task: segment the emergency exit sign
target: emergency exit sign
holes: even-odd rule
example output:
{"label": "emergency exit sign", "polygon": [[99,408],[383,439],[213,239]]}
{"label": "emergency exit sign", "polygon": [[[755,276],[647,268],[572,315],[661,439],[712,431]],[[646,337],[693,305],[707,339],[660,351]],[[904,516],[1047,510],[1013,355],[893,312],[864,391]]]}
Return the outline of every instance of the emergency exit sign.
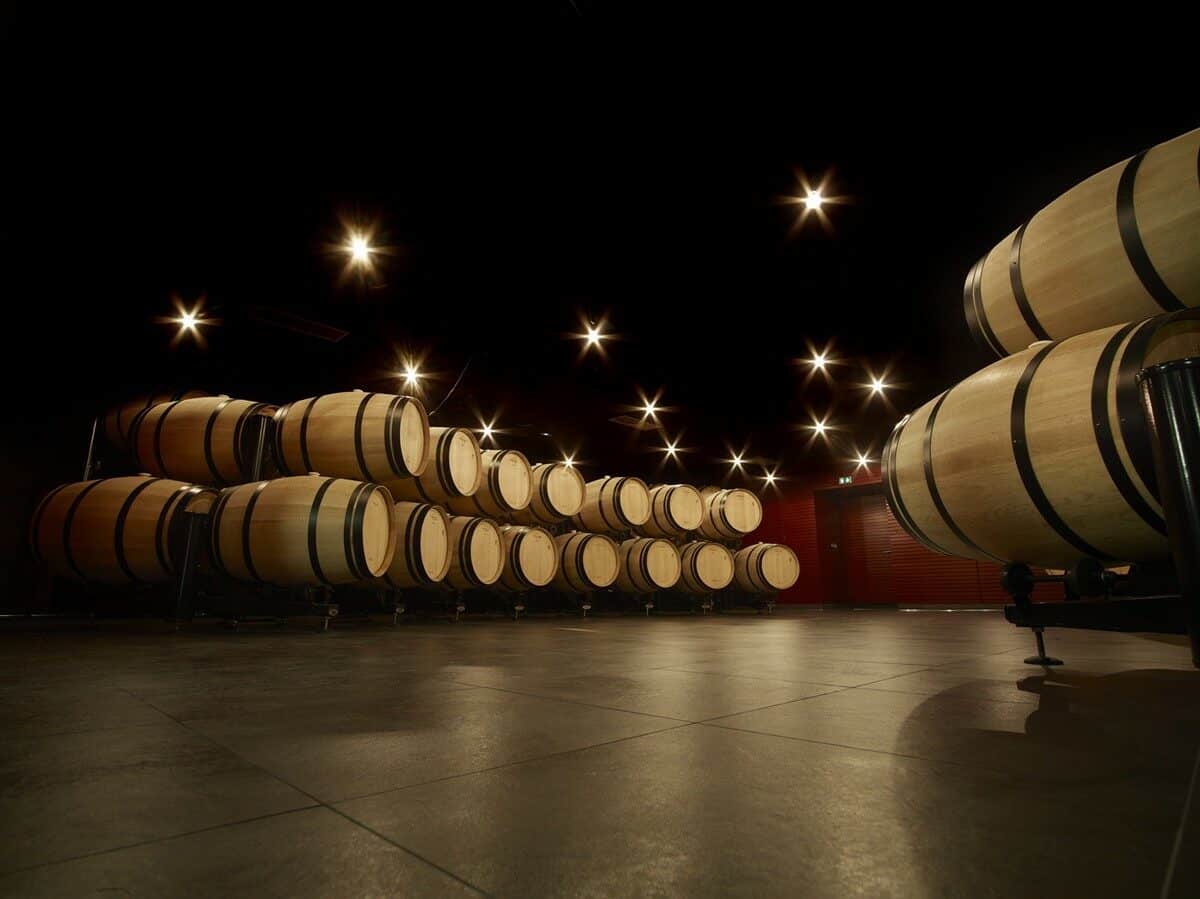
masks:
{"label": "emergency exit sign", "polygon": [[853,483],[853,476],[839,476],[838,481],[838,485],[848,485]]}

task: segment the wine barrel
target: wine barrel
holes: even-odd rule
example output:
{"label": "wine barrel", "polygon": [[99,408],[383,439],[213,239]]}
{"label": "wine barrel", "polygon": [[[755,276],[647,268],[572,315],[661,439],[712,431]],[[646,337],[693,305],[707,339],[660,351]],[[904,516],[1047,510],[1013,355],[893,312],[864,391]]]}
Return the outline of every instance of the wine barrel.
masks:
{"label": "wine barrel", "polygon": [[550,533],[541,527],[533,526],[506,526],[501,529],[505,558],[504,568],[497,586],[508,591],[520,592],[545,586],[553,580],[559,565],[558,550]]}
{"label": "wine barrel", "polygon": [[451,560],[449,537],[449,516],[439,507],[432,504],[404,502],[393,503],[393,527],[396,532],[396,549],[391,564],[381,578],[382,583],[393,588],[431,587],[440,583],[448,572]]}
{"label": "wine barrel", "polygon": [[681,577],[675,588],[682,592],[692,594],[706,594],[724,589],[732,581],[734,573],[734,558],[730,550],[720,543],[700,540],[687,543],[681,548]]}
{"label": "wine barrel", "polygon": [[135,463],[143,471],[161,477],[219,486],[243,483],[252,478],[255,454],[260,427],[270,427],[270,408],[266,404],[220,396],[205,396],[152,405],[139,413],[129,432],[129,443]]}
{"label": "wine barrel", "polygon": [[60,486],[47,495],[37,507],[30,525],[30,546],[35,558],[45,563],[54,574],[74,580],[118,585],[164,582],[174,577],[186,530],[184,511],[212,500],[216,492],[177,481],[141,475],[71,483]]}
{"label": "wine barrel", "polygon": [[687,484],[659,485],[650,489],[650,518],[636,530],[643,535],[659,537],[675,537],[698,529],[704,513],[704,501],[697,489]]}
{"label": "wine barrel", "polygon": [[1200,138],[1200,128],[1154,147],[1086,179],[1046,206],[992,249],[969,272],[964,289],[964,310],[975,339],[1001,357],[1019,351],[1036,341],[1065,338],[1168,311],[1200,306]]}
{"label": "wine barrel", "polygon": [[389,488],[398,499],[444,504],[452,498],[473,496],[480,487],[483,477],[483,464],[479,444],[474,434],[466,428],[438,428],[430,428],[431,438],[428,461],[423,473],[417,477],[388,482]]}
{"label": "wine barrel", "polygon": [[210,549],[212,562],[219,570],[236,579],[285,587],[347,584],[383,575],[391,564],[396,546],[396,533],[392,523],[392,498],[384,487],[352,480],[315,476],[290,477],[227,488],[212,509],[210,527]]}
{"label": "wine barrel", "polygon": [[531,466],[524,454],[513,450],[488,450],[480,452],[483,472],[480,488],[471,495],[463,497],[450,497],[445,500],[447,507],[456,514],[472,515],[504,519],[508,518],[515,512],[527,508],[530,502],[533,486]]}
{"label": "wine barrel", "polygon": [[613,584],[617,577],[619,568],[618,544],[606,535],[582,532],[572,532],[556,536],[554,540],[558,550],[559,566],[552,584],[559,590],[575,593],[586,593],[607,588]]}
{"label": "wine barrel", "polygon": [[532,466],[532,488],[530,504],[524,509],[513,512],[510,517],[517,523],[532,525],[541,524],[548,525],[555,524],[578,513],[584,501],[586,486],[582,476],[577,469],[560,462],[537,463]]}
{"label": "wine barrel", "polygon": [[734,555],[734,582],[739,590],[755,593],[774,593],[791,588],[799,578],[799,564],[797,556],[791,548],[783,544],[759,543],[739,549]]}
{"label": "wine barrel", "polygon": [[1154,561],[1168,556],[1166,530],[1155,481],[1149,432],[1139,402],[1136,373],[1154,363],[1200,354],[1200,310],[1187,310],[1032,347],[990,365],[910,414],[897,425],[884,448],[881,474],[892,515],[913,537],[934,551],[981,560],[1016,561],[1044,567],[1068,568],[1085,556],[1109,563]]}
{"label": "wine barrel", "polygon": [[171,392],[160,392],[144,395],[120,404],[109,409],[102,418],[102,430],[109,445],[118,450],[125,451],[129,445],[129,432],[138,414],[156,404],[198,397],[210,396],[207,392],[199,390],[186,390]]}
{"label": "wine barrel", "polygon": [[741,488],[721,489],[713,487],[706,487],[700,491],[705,503],[704,515],[697,530],[705,537],[714,540],[735,540],[756,530],[762,521],[762,507],[758,497],[749,491]]}
{"label": "wine barrel", "polygon": [[650,500],[648,487],[641,479],[634,477],[604,477],[587,483],[584,501],[579,511],[570,519],[576,529],[602,533],[620,534],[645,524],[650,516]]}
{"label": "wine barrel", "polygon": [[389,394],[350,391],[321,395],[281,406],[275,414],[274,455],[279,471],[285,475],[305,475],[313,471],[329,476],[391,485],[399,479],[409,479],[425,472],[430,446],[430,432],[427,415],[420,402],[410,397]]}
{"label": "wine barrel", "polygon": [[627,593],[641,594],[670,589],[678,582],[681,572],[680,552],[669,540],[653,537],[638,537],[623,541],[619,548],[619,567],[616,582],[617,589]]}
{"label": "wine barrel", "polygon": [[451,563],[446,576],[442,582],[443,587],[460,590],[487,588],[496,583],[502,574],[505,560],[503,544],[499,527],[490,519],[465,516],[452,516],[450,520],[449,537],[451,552]]}

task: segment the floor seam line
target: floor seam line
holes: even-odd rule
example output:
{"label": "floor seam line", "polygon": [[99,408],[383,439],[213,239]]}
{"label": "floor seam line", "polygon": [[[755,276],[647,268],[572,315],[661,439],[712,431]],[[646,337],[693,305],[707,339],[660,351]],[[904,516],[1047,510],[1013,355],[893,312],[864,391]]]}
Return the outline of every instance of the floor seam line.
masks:
{"label": "floor seam line", "polygon": [[218,824],[211,826],[136,842],[60,859],[43,862],[21,868],[0,872],[0,878],[122,851],[148,846],[218,830],[310,810],[321,807],[319,801],[312,804]]}
{"label": "floor seam line", "polygon": [[336,800],[337,803],[346,803],[444,782],[462,778],[491,773],[512,767],[564,756],[658,735],[694,726],[702,722],[681,722],[676,725],[586,746],[563,750],[549,754],[516,760],[487,768],[453,774],[442,777]]}
{"label": "floor seam line", "polygon": [[667,721],[686,723],[696,723],[688,719],[684,719],[650,713],[640,712],[576,700],[494,686],[468,683],[459,681],[462,685],[474,688],[491,690],[523,696],[578,705],[589,708],[626,713]]}
{"label": "floor seam line", "polygon": [[728,725],[701,723],[705,726],[761,736],[772,737],[841,749],[914,760],[930,764],[943,764],[970,771],[981,771],[1003,776],[1025,783],[1041,783],[1040,781],[1027,779],[1005,770],[956,761],[902,753],[800,737],[790,735],[739,728]]}
{"label": "floor seam line", "polygon": [[155,706],[146,700],[141,700],[176,722],[181,727],[228,752],[248,765],[306,797],[321,807],[325,808],[367,831],[425,864],[486,897],[490,894],[449,870],[432,862],[405,846],[380,834],[351,818],[320,798],[288,781],[284,778],[247,758],[232,748],[203,733]]}

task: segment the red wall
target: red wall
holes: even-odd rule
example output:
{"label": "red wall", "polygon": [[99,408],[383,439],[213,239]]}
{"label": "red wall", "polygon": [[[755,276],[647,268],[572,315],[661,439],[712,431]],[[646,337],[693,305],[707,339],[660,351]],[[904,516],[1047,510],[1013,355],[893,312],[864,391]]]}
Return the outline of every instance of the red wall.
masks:
{"label": "red wall", "polygon": [[[816,473],[789,480],[779,493],[764,495],[764,518],[761,528],[746,542],[778,542],[792,546],[799,558],[802,576],[796,585],[778,596],[781,603],[918,604],[1000,604],[1012,601],[999,586],[1000,565],[938,555],[910,538],[893,518],[883,498],[877,466],[855,472],[853,485],[838,486],[839,472]],[[1036,599],[1057,599],[1054,585],[1042,585],[1035,594]]]}

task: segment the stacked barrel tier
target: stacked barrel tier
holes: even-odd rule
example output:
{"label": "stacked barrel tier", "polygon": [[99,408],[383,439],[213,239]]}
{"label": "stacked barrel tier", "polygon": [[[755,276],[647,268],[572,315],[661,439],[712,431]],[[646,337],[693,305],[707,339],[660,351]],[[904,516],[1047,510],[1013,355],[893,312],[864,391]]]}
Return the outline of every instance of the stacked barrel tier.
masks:
{"label": "stacked barrel tier", "polygon": [[599,533],[622,534],[646,524],[650,517],[650,498],[648,486],[640,479],[635,477],[604,477],[587,483],[584,501],[578,513],[571,518],[572,525],[578,529]]}
{"label": "stacked barrel tier", "polygon": [[204,396],[151,405],[138,414],[129,431],[129,443],[135,463],[143,471],[161,477],[219,486],[244,483],[252,478],[255,458],[261,428],[270,427],[271,408],[265,404],[222,396]]}
{"label": "stacked barrel tier", "polygon": [[403,480],[390,481],[386,484],[397,498],[411,501],[444,504],[453,499],[473,496],[481,486],[483,479],[483,462],[480,447],[474,434],[469,429],[453,427],[431,427],[427,461],[420,476]]}
{"label": "stacked barrel tier", "polygon": [[1200,354],[1200,310],[1188,310],[1034,346],[990,365],[905,417],[894,430],[883,452],[882,475],[886,496],[895,519],[916,539],[935,552],[981,560],[1014,561],[1051,568],[1068,568],[1084,556],[1107,562],[1150,562],[1168,557],[1166,531],[1153,468],[1151,437],[1139,401],[1137,372],[1152,364]]}
{"label": "stacked barrel tier", "polygon": [[358,481],[314,475],[284,478],[227,488],[212,509],[210,527],[210,553],[214,566],[237,580],[287,587],[347,584],[381,576],[389,569],[396,547],[392,498],[384,487]]}
{"label": "stacked barrel tier", "polygon": [[554,540],[558,550],[559,560],[558,570],[552,582],[554,587],[565,592],[584,594],[610,587],[617,579],[620,563],[618,546],[611,538],[603,534],[576,531],[556,536]]}
{"label": "stacked barrel tier", "polygon": [[752,593],[775,593],[791,588],[799,578],[799,561],[794,551],[784,544],[759,543],[739,549],[734,555],[734,583],[739,590]]}
{"label": "stacked barrel tier", "polygon": [[297,401],[281,407],[275,414],[274,455],[279,471],[285,475],[306,475],[310,473],[392,485],[401,479],[410,479],[424,473],[430,454],[430,431],[426,414],[420,402],[412,398],[390,394],[350,391],[322,395]]}
{"label": "stacked barrel tier", "polygon": [[384,585],[393,588],[430,588],[440,584],[447,575],[451,562],[449,515],[439,507],[431,504],[400,501],[393,504],[393,527],[396,533],[396,549],[391,563],[379,582],[375,582],[373,586]]}
{"label": "stacked barrel tier", "polygon": [[704,500],[704,514],[697,530],[703,536],[711,540],[738,540],[757,529],[762,521],[762,506],[757,496],[749,491],[741,488],[722,489],[714,487],[705,487],[700,492]]}
{"label": "stacked barrel tier", "polygon": [[532,486],[530,502],[526,508],[512,512],[509,517],[516,523],[530,525],[554,525],[578,513],[584,502],[586,486],[582,476],[576,468],[559,462],[532,464]]}
{"label": "stacked barrel tier", "polygon": [[506,519],[529,506],[533,490],[533,477],[531,467],[527,459],[522,453],[512,450],[485,450],[481,452],[482,476],[480,487],[470,496],[449,497],[444,501],[452,513]]}
{"label": "stacked barrel tier", "polygon": [[501,528],[505,560],[500,580],[496,585],[497,589],[513,592],[521,592],[547,586],[554,579],[559,567],[558,549],[551,534],[541,527],[509,525]]}
{"label": "stacked barrel tier", "polygon": [[1067,191],[1006,237],[970,270],[964,288],[964,310],[975,339],[1000,356],[1015,353],[1040,340],[1065,338],[1161,313],[1200,306],[1200,135],[1200,128],[1152,148],[1091,177]]}
{"label": "stacked barrel tier", "polygon": [[652,537],[637,537],[623,541],[619,548],[619,566],[615,587],[623,592],[635,594],[644,594],[673,588],[679,580],[681,572],[680,552],[668,539]]}
{"label": "stacked barrel tier", "polygon": [[53,574],[79,581],[118,585],[167,582],[177,574],[186,528],[185,510],[207,511],[216,492],[178,481],[141,475],[62,484],[45,497],[35,511],[30,527],[30,543],[33,556],[46,565]]}
{"label": "stacked barrel tier", "polygon": [[732,552],[722,544],[711,541],[700,540],[687,543],[680,549],[681,574],[675,589],[680,592],[696,595],[704,595],[725,589],[732,581],[734,574],[734,558]]}
{"label": "stacked barrel tier", "polygon": [[466,516],[451,516],[449,526],[449,537],[451,560],[448,571],[442,582],[444,588],[456,590],[473,590],[490,588],[498,582],[503,571],[505,559],[503,542],[499,526],[490,519]]}
{"label": "stacked barrel tier", "polygon": [[678,537],[699,528],[704,515],[704,501],[697,489],[687,484],[660,485],[650,488],[650,515],[648,520],[636,529],[640,535],[658,537]]}
{"label": "stacked barrel tier", "polygon": [[143,395],[119,404],[108,410],[102,418],[101,429],[109,445],[123,452],[129,448],[130,431],[137,416],[150,407],[158,404],[197,397],[210,396],[206,391],[196,390],[183,390],[171,392],[160,392]]}

